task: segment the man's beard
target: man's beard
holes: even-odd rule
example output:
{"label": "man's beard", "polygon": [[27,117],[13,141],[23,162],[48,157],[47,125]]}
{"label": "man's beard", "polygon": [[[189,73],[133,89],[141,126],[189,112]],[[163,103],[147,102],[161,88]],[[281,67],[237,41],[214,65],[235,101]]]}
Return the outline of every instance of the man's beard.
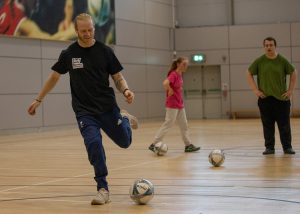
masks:
{"label": "man's beard", "polygon": [[78,35],[78,39],[83,43],[87,43],[85,44],[92,42],[92,38],[91,37],[87,38],[86,38],[79,36]]}

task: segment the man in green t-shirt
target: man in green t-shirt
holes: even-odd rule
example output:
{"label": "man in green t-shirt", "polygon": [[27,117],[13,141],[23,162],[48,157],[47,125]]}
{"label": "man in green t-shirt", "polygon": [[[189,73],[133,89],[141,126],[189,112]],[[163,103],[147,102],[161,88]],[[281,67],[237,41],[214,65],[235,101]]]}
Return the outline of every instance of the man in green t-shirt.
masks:
{"label": "man in green t-shirt", "polygon": [[[296,71],[293,65],[284,57],[276,52],[276,40],[271,37],[267,37],[263,42],[265,54],[256,59],[248,68],[247,77],[249,85],[258,98],[258,102],[263,128],[266,149],[262,155],[275,154],[275,121],[278,127],[282,146],[285,154],[295,154],[291,144],[290,111],[291,102],[290,101],[296,82]],[[289,86],[287,90],[286,77],[288,74],[290,77]],[[257,75],[257,84],[252,76]]]}

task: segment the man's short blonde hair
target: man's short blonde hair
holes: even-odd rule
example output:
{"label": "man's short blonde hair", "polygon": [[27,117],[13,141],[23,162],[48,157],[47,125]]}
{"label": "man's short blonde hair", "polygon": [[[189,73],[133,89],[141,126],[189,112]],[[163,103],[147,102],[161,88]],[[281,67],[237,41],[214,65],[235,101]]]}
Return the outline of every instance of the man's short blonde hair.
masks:
{"label": "man's short blonde hair", "polygon": [[93,23],[93,20],[91,16],[89,14],[85,13],[80,13],[82,14],[77,15],[74,20],[75,30],[79,29],[78,28],[78,21],[88,20],[92,20]]}

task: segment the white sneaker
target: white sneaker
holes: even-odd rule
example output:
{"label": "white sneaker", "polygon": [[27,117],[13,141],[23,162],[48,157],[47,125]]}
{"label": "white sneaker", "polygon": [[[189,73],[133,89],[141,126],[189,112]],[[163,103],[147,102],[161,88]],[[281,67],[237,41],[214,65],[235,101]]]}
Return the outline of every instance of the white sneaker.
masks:
{"label": "white sneaker", "polygon": [[121,113],[122,117],[126,117],[128,118],[132,129],[137,129],[138,127],[138,119],[134,116],[130,114],[125,110],[121,110],[120,115]]}
{"label": "white sneaker", "polygon": [[106,189],[102,188],[97,192],[97,193],[93,200],[91,201],[91,205],[102,205],[106,203],[109,203],[110,201],[109,197],[109,193]]}

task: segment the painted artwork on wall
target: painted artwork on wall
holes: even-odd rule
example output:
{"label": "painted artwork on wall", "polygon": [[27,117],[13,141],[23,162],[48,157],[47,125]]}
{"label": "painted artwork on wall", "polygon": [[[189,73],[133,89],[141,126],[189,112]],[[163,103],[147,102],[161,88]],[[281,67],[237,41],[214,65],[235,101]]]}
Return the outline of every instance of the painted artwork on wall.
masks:
{"label": "painted artwork on wall", "polygon": [[10,36],[21,36],[40,39],[63,40],[74,40],[76,37],[73,20],[79,13],[87,13],[91,15],[95,24],[95,35],[96,39],[107,44],[115,44],[115,29],[114,0],[0,0],[0,34]]}

